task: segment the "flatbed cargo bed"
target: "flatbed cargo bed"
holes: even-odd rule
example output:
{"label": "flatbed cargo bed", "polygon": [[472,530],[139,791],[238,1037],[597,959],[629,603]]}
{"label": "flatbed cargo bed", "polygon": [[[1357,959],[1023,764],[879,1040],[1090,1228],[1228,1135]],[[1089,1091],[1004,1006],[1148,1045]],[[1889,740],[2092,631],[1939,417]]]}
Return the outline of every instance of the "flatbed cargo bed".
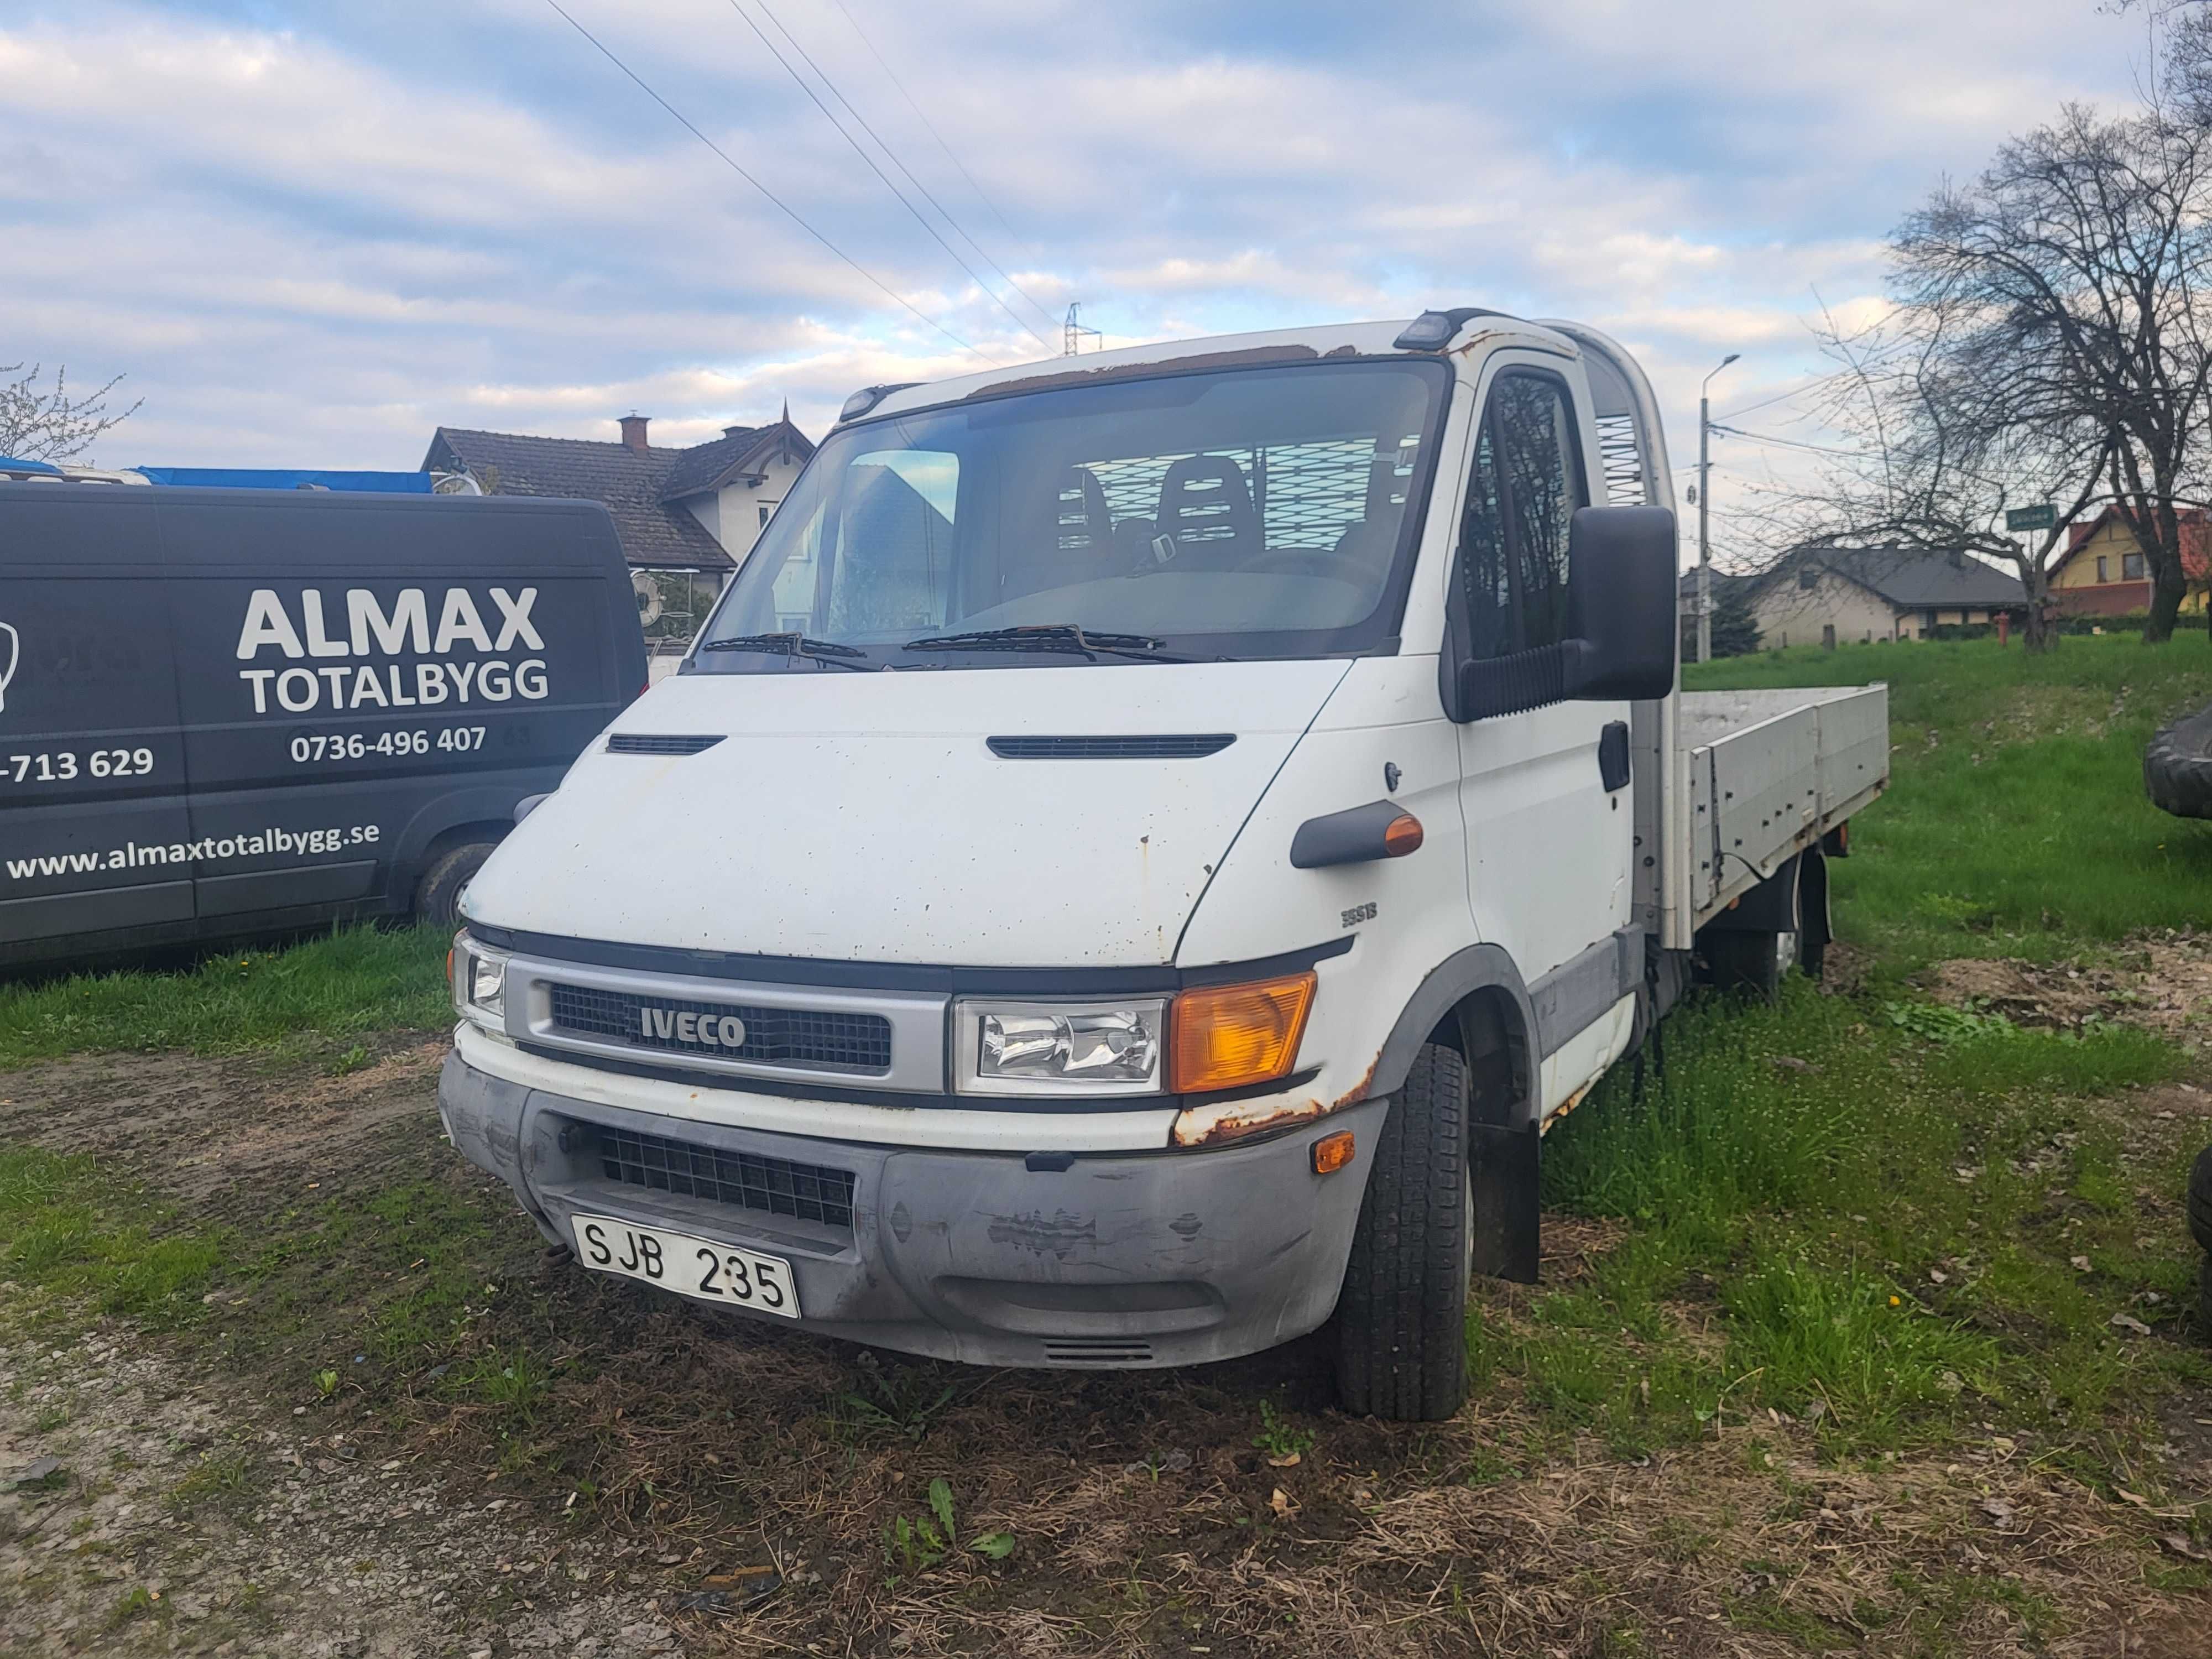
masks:
{"label": "flatbed cargo bed", "polygon": [[1680,694],[1678,747],[1690,809],[1689,906],[1698,927],[1881,794],[1888,782],[1887,687],[1877,683],[1866,687],[1790,688]]}

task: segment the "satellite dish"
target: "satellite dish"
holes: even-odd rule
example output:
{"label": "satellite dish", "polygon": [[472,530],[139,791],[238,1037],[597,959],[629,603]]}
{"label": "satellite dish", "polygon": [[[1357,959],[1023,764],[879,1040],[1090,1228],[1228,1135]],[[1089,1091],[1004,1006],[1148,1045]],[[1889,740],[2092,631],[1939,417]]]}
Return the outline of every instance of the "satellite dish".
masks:
{"label": "satellite dish", "polygon": [[648,627],[661,618],[664,608],[659,588],[647,572],[636,571],[632,574],[633,590],[637,602],[641,628]]}

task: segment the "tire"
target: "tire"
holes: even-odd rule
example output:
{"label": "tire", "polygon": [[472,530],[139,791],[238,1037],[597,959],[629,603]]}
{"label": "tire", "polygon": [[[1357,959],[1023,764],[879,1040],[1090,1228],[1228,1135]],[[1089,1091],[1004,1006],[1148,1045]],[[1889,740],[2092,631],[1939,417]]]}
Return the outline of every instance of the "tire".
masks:
{"label": "tire", "polygon": [[2212,705],[2208,705],[2160,729],[2145,750],[2143,769],[2146,793],[2154,805],[2172,815],[2200,818],[2212,817]]}
{"label": "tire", "polygon": [[2212,1342],[2212,1255],[2200,1258],[2198,1274],[2198,1322],[2200,1336],[2208,1342]]}
{"label": "tire", "polygon": [[2188,1184],[2186,1209],[2191,1230],[2201,1249],[2212,1253],[2212,1147],[2208,1147],[2199,1153],[2194,1163]]}
{"label": "tire", "polygon": [[1342,1405],[1350,1413],[1402,1421],[1436,1421],[1450,1418],[1465,1401],[1468,1386],[1466,1310],[1471,1274],[1472,1202],[1468,1139],[1471,1092],[1465,1060],[1453,1050],[1431,1042],[1419,1051],[1403,1088],[1390,1103],[1374,1156],[1334,1322],[1336,1376]]}
{"label": "tire", "polygon": [[1700,943],[1717,988],[1746,992],[1770,1003],[1778,1000],[1786,966],[1801,959],[1801,933],[1788,931],[1707,931]]}
{"label": "tire", "polygon": [[447,927],[459,925],[459,903],[464,890],[494,850],[495,842],[470,842],[451,848],[438,857],[424,872],[416,886],[412,912],[417,921]]}

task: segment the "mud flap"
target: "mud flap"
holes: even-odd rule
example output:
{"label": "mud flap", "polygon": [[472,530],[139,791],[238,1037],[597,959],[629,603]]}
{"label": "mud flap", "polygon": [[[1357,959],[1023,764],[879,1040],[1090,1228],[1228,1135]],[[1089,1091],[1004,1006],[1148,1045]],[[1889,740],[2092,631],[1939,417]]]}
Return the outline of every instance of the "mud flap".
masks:
{"label": "mud flap", "polygon": [[1540,1134],[1536,1123],[1511,1127],[1479,1123],[1469,1125],[1470,1175],[1474,1216],[1472,1264],[1474,1273],[1528,1284],[1538,1282],[1540,1255]]}

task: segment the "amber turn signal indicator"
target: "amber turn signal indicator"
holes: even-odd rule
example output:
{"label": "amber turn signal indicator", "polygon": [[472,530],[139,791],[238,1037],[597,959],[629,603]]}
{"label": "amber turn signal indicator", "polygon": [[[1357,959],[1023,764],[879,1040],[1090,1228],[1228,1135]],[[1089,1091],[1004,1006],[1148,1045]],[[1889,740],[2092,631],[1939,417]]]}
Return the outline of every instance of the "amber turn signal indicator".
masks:
{"label": "amber turn signal indicator", "polygon": [[1176,1093],[1197,1093],[1242,1087],[1273,1080],[1291,1071],[1316,987],[1316,975],[1309,972],[1244,984],[1200,988],[1182,993],[1172,1004],[1170,1051],[1170,1089]]}
{"label": "amber turn signal indicator", "polygon": [[1326,1176],[1344,1168],[1352,1161],[1355,1150],[1354,1134],[1351,1130],[1340,1130],[1324,1136],[1312,1144],[1311,1153],[1312,1168],[1316,1175]]}
{"label": "amber turn signal indicator", "polygon": [[1384,828],[1383,844],[1386,856],[1394,858],[1405,856],[1419,849],[1423,843],[1424,831],[1419,821],[1411,814],[1401,812]]}

